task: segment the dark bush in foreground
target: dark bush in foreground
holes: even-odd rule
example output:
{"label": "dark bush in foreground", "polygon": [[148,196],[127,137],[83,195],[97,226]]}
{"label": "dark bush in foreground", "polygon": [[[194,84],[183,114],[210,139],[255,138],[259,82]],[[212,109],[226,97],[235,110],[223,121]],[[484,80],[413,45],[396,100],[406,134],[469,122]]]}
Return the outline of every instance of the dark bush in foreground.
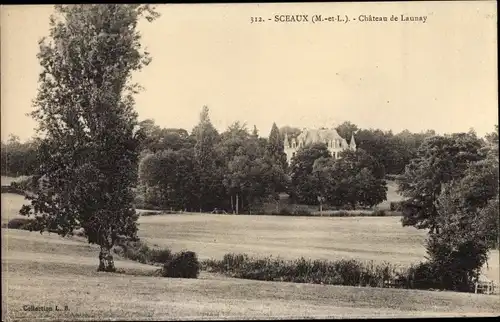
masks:
{"label": "dark bush in foreground", "polygon": [[297,260],[289,261],[278,258],[273,258],[269,257],[260,259],[252,258],[245,254],[226,254],[222,260],[208,260],[203,262],[205,268],[210,271],[218,272],[227,274],[233,277],[259,280],[274,281],[283,281],[301,283],[359,286],[383,287],[389,282],[393,280],[398,276],[395,267],[389,264],[376,265],[371,262],[367,264],[354,260],[345,260],[333,261],[315,260],[313,261],[302,258]]}
{"label": "dark bush in foreground", "polygon": [[198,260],[196,253],[189,251],[184,252],[176,253],[171,260],[169,260],[165,263],[163,267],[162,276],[166,277],[179,278],[196,278],[198,277],[201,266]]}

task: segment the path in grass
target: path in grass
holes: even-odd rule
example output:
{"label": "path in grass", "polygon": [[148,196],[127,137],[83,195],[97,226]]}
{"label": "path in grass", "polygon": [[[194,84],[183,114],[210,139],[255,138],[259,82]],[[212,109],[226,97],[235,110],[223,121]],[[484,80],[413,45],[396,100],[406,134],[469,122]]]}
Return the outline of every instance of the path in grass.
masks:
{"label": "path in grass", "polygon": [[[12,320],[57,319],[191,319],[234,318],[337,317],[390,317],[492,315],[499,312],[497,297],[493,296],[460,293],[349,287],[255,281],[235,279],[204,273],[197,279],[177,279],[143,276],[156,268],[124,260],[116,260],[117,268],[124,269],[129,274],[97,273],[97,248],[81,241],[23,231],[2,229],[2,273],[4,293],[3,314]],[[24,305],[69,307],[69,311],[36,312],[23,310]]]}

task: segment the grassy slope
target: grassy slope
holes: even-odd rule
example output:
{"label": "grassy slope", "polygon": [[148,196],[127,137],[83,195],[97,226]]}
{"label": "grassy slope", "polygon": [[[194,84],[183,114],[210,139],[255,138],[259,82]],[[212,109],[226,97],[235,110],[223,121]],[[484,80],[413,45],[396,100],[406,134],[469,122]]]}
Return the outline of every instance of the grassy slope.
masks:
{"label": "grassy slope", "polygon": [[[15,320],[52,319],[189,319],[217,317],[242,318],[258,317],[263,318],[295,316],[305,317],[424,316],[470,315],[481,314],[491,315],[500,312],[498,297],[447,292],[434,292],[267,282],[233,279],[203,272],[198,280],[183,280],[143,276],[156,268],[125,260],[117,260],[117,267],[125,270],[126,274],[96,273],[98,249],[79,239],[66,239],[53,235],[43,235],[22,231],[2,229],[2,292],[7,300],[3,302],[3,314],[9,311],[9,317]],[[292,218],[265,216],[235,216],[189,215],[185,216],[154,216],[141,218],[140,232],[152,241],[179,249],[197,249],[202,257],[217,257],[226,252],[252,250],[263,255],[273,254],[293,258],[300,254],[316,258],[342,255],[363,258],[399,259],[402,263],[420,255],[421,251],[415,243],[422,238],[419,231],[406,231],[395,223],[389,224],[385,221],[392,218],[369,218],[375,221],[367,221],[363,218]],[[2,223],[15,216],[24,199],[16,195],[2,194]],[[70,312],[31,312],[23,310],[23,305],[69,306]]]}
{"label": "grassy slope", "polygon": [[[149,243],[171,248],[175,251],[186,249],[196,251],[200,258],[220,258],[228,252],[244,252],[250,255],[265,256],[271,255],[294,259],[302,256],[317,259],[355,258],[361,260],[389,261],[394,264],[408,265],[422,260],[426,254],[423,245],[426,232],[409,227],[401,227],[398,217],[370,217],[336,218],[253,216],[203,215],[198,214],[186,215],[149,216],[140,218],[139,236],[145,239]],[[10,218],[17,217],[17,213],[24,201],[24,197],[12,194],[2,194],[2,225]],[[484,268],[484,273],[488,278],[499,282],[499,251],[491,251],[488,266]]]}
{"label": "grassy slope", "polygon": [[[141,276],[133,273],[152,271],[153,267],[123,260],[117,260],[117,267],[125,269],[126,274],[99,273],[95,271],[97,260],[97,249],[77,240],[64,239],[57,236],[2,229],[2,263],[3,293],[7,299],[2,310],[11,320],[29,320],[46,318],[60,319],[191,319],[216,317],[237,318],[308,317],[372,317],[478,315],[493,315],[499,311],[498,299],[494,296],[455,293],[313,285],[307,284],[279,283],[234,279],[203,273],[198,280],[175,279]],[[69,307],[68,312],[31,312],[22,310],[24,305]]]}

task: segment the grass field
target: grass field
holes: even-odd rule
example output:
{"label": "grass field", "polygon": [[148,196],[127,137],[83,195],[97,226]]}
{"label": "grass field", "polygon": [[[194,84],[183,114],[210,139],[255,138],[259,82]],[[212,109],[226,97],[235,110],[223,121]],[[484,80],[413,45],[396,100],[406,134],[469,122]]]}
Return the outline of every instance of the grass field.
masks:
{"label": "grass field", "polygon": [[[197,280],[175,279],[146,276],[156,268],[117,258],[116,265],[123,273],[96,273],[98,249],[79,238],[62,238],[58,236],[15,230],[2,229],[2,290],[4,297],[2,311],[6,320],[73,319],[86,320],[107,319],[194,319],[229,318],[234,319],[299,317],[303,318],[400,317],[497,315],[500,311],[498,296],[479,295],[462,293],[333,286],[255,281],[230,278],[203,272]],[[140,217],[139,235],[149,243],[170,247],[175,251],[187,249],[196,251],[200,258],[219,257],[228,252],[245,252],[252,255],[335,259],[340,257],[393,262],[405,265],[422,259],[424,255],[423,241],[426,233],[412,228],[402,228],[397,217],[329,218],[302,217],[246,216],[186,214]],[[14,217],[24,200],[20,195],[2,194],[2,224]],[[68,306],[68,311],[35,312],[23,310],[25,305],[46,306],[51,308]],[[492,252],[488,274],[498,280],[498,252]]]}

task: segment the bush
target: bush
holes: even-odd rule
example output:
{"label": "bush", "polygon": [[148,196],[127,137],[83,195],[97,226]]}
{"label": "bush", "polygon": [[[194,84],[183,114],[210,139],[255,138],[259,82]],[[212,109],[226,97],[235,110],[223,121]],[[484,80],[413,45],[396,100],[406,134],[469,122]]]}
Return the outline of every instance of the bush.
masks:
{"label": "bush", "polygon": [[166,248],[164,249],[150,249],[149,258],[150,261],[156,263],[164,263],[171,259],[172,259],[172,253],[170,249]]}
{"label": "bush", "polygon": [[403,272],[398,274],[396,281],[399,287],[411,289],[420,289],[424,290],[433,289],[438,289],[439,287],[437,281],[438,279],[436,275],[435,268],[431,263],[427,262],[423,262],[416,265],[413,265]]}
{"label": "bush", "polygon": [[31,218],[14,218],[9,221],[7,225],[7,228],[12,229],[29,230],[29,227],[35,224],[35,219]]}
{"label": "bush", "polygon": [[343,260],[335,261],[315,260],[313,261],[302,258],[291,261],[286,261],[282,259],[269,257],[260,259],[252,258],[245,254],[226,254],[222,260],[208,260],[203,262],[203,266],[208,270],[227,274],[233,277],[258,280],[275,281],[283,281],[301,283],[360,286],[373,286],[384,287],[386,281],[392,280],[396,278],[396,270],[392,265],[388,264],[375,265],[371,262],[367,264],[354,260]]}
{"label": "bush", "polygon": [[[34,231],[40,231],[41,227],[39,223],[36,218],[14,218],[9,221],[6,228]],[[43,230],[50,232],[55,233],[59,232],[58,231],[58,228],[56,223],[55,222],[50,225]]]}
{"label": "bush", "polygon": [[166,277],[179,278],[197,278],[199,274],[200,268],[201,266],[198,260],[196,253],[189,251],[184,252],[176,253],[171,260],[169,260],[165,263],[163,267],[162,276]]}
{"label": "bush", "polygon": [[163,249],[159,249],[151,248],[146,244],[140,241],[127,241],[115,246],[114,251],[118,255],[131,260],[146,264],[163,264],[172,258],[172,254],[171,250],[167,248]]}

